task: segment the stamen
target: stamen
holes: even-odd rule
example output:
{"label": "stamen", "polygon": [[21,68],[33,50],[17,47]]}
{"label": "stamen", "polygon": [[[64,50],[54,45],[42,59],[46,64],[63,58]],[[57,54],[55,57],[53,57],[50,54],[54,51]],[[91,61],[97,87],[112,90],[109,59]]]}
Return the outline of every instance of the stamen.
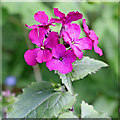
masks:
{"label": "stamen", "polygon": [[44,48],[45,50],[44,46],[41,46],[42,51]]}
{"label": "stamen", "polygon": [[63,59],[64,58],[60,57],[59,60],[62,61]]}

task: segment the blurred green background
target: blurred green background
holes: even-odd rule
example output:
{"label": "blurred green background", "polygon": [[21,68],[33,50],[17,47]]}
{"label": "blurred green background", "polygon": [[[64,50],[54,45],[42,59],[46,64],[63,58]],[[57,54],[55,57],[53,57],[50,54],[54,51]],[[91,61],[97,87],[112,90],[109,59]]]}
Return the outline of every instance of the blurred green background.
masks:
{"label": "blurred green background", "polygon": [[[110,3],[100,2],[95,3],[93,2],[53,2],[9,2],[11,3],[5,2],[2,5],[2,26],[2,42],[2,63],[3,67],[2,72],[2,83],[3,89],[10,89],[17,94],[21,94],[21,89],[25,87],[31,83],[40,79],[38,79],[40,75],[39,72],[40,71],[43,80],[48,81],[55,83],[59,83],[61,82],[58,75],[54,74],[54,71],[51,72],[46,68],[45,63],[40,64],[34,67],[27,65],[24,59],[24,55],[25,51],[34,47],[31,43],[28,37],[29,31],[24,24],[33,25],[38,23],[34,21],[34,14],[38,11],[45,11],[49,17],[55,17],[53,12],[53,8],[56,7],[61,11],[67,14],[68,12],[73,11],[78,11],[83,14],[83,18],[87,18],[87,23],[90,28],[94,30],[99,37],[99,47],[102,48],[104,55],[101,57],[93,51],[84,51],[84,55],[106,62],[109,66],[108,68],[103,68],[94,74],[89,75],[82,80],[80,80],[73,82],[74,91],[79,94],[77,97],[76,104],[74,105],[74,109],[77,114],[80,114],[80,104],[83,99],[90,104],[94,105],[95,109],[99,111],[104,111],[110,116],[114,118],[118,118],[118,59],[118,3],[108,2]],[[17,81],[15,86],[11,87],[6,86],[5,79],[9,76],[16,76]],[[55,28],[51,27],[52,30],[58,31],[60,27],[58,24]],[[77,23],[82,25],[79,19]],[[84,33],[81,33],[80,37],[84,36]]]}

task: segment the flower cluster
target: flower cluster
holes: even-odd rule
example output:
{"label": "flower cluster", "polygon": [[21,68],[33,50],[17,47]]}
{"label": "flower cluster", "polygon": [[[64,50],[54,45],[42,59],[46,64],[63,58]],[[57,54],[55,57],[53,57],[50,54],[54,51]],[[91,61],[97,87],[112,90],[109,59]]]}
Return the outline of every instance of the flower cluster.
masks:
{"label": "flower cluster", "polygon": [[[97,46],[98,44],[98,37],[93,30],[89,30],[88,26],[86,24],[86,20],[81,18],[83,17],[83,15],[77,11],[75,12],[69,12],[66,16],[64,13],[60,12],[58,8],[54,8],[54,12],[55,16],[59,17],[59,19],[55,18],[52,18],[49,20],[48,16],[46,15],[44,11],[39,11],[34,15],[34,19],[41,24],[29,26],[26,23],[26,26],[30,29],[32,29],[29,34],[29,38],[34,45],[35,43],[38,47],[34,49],[29,50],[25,52],[24,57],[27,64],[33,66],[37,64],[38,63],[46,62],[46,65],[50,71],[54,70],[58,70],[60,73],[65,74],[72,71],[73,67],[72,68],[72,64],[76,59],[77,56],[80,60],[83,56],[83,54],[82,50],[92,50],[92,47],[94,47],[95,52],[99,54],[100,56],[103,54],[101,49]],[[79,38],[81,31],[80,25],[79,25],[75,23],[71,23],[71,22],[79,20],[80,19],[82,19],[84,31],[86,35],[86,37],[80,38],[79,40]],[[50,26],[55,26],[54,23],[58,23],[62,24],[62,26],[60,32],[60,33],[52,31],[51,32]],[[63,41],[61,45],[60,43],[60,39],[61,40]]]}

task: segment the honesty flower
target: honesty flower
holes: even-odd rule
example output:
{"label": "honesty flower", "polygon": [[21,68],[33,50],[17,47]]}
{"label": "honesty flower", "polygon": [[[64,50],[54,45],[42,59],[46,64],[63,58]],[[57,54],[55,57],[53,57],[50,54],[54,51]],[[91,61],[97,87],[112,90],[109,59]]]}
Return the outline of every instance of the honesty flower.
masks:
{"label": "honesty flower", "polygon": [[43,40],[44,39],[39,38],[42,36],[38,36],[35,30],[35,32],[32,37],[32,33],[31,35],[32,39],[33,37],[32,42],[39,46],[39,48],[31,49],[32,50],[27,50],[24,55],[25,61],[26,61],[28,65],[34,66],[35,65],[39,62],[40,63],[45,62],[51,59],[52,57],[51,49],[56,45],[58,44],[58,40],[59,40],[57,32],[50,32],[49,37],[48,35],[48,39],[47,37],[44,43]]}
{"label": "honesty flower", "polygon": [[49,21],[56,23],[62,23],[62,25],[70,23],[73,21],[78,21],[76,20],[82,19],[83,15],[77,11],[75,12],[69,12],[65,17],[65,14],[61,12],[60,12],[58,8],[54,8],[53,7],[55,16],[59,17],[60,19],[55,18],[51,18],[51,20]]}
{"label": "honesty flower", "polygon": [[95,52],[99,54],[101,57],[103,55],[102,50],[97,46],[99,42],[98,39],[99,39],[95,32],[93,30],[89,30],[88,26],[86,24],[86,19],[82,19],[84,29],[84,33],[85,32],[87,37],[90,39],[92,40],[90,41],[92,41]]}
{"label": "honesty flower", "polygon": [[42,23],[41,24],[29,26],[26,24],[25,25],[30,29],[34,29],[30,31],[32,32],[29,33],[34,34],[35,31],[40,33],[40,32],[42,28],[42,34],[41,32],[42,37],[45,37],[46,34],[49,34],[50,30],[49,25],[53,25],[54,26],[52,23],[52,21],[49,21],[48,23],[49,18],[48,17],[45,13],[44,11],[38,11],[38,12],[34,14],[34,17],[35,21],[40,22],[38,23]]}
{"label": "honesty flower", "polygon": [[69,24],[65,25],[65,31],[62,32],[62,34],[64,41],[68,43],[73,50],[76,56],[80,59],[82,58],[83,54],[84,53],[80,50],[91,50],[92,48],[92,41],[88,38],[87,37],[81,38],[79,40],[80,32],[81,32],[80,25],[78,25],[74,23],[73,24]]}
{"label": "honesty flower", "polygon": [[46,62],[46,66],[48,67],[50,71],[54,70],[58,70],[60,73],[65,74],[66,74],[72,71],[73,67],[72,68],[72,63],[76,60],[76,56],[74,54],[72,50],[67,50],[66,52],[66,49],[64,45],[60,44],[58,45],[57,45],[52,49],[52,53],[53,55],[52,59]]}

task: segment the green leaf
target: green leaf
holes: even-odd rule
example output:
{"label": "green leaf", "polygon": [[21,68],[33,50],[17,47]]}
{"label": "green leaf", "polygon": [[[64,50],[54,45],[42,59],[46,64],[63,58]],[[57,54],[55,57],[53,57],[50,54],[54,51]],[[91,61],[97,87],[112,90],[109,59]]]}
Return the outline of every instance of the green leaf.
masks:
{"label": "green leaf", "polygon": [[80,60],[76,60],[73,66],[72,79],[73,80],[78,80],[83,78],[89,74],[94,73],[100,69],[102,67],[107,67],[108,65],[107,64],[103,62],[98,60],[94,60],[93,58],[85,57],[84,57]]}
{"label": "green leaf", "polygon": [[23,89],[23,94],[18,97],[19,100],[15,103],[14,108],[14,109],[8,116],[8,118],[50,118],[54,116],[57,117],[59,113],[69,108],[71,108],[74,103],[75,99],[75,96],[73,96],[68,92],[58,92],[54,91],[53,87],[52,86],[49,82],[40,82],[42,83],[35,82],[37,83],[32,83],[32,85],[27,88]]}
{"label": "green leaf", "polygon": [[[109,118],[111,117],[108,117],[105,113],[101,112],[97,112],[92,105],[88,105],[88,103],[86,103],[83,101],[82,100],[81,109],[81,118]],[[103,119],[101,119],[101,120],[102,120]]]}
{"label": "green leaf", "polygon": [[67,111],[69,112],[65,112],[59,116],[59,118],[59,119],[60,120],[64,120],[62,119],[61,119],[60,118],[73,118],[77,118],[73,113],[72,111]]}
{"label": "green leaf", "polygon": [[62,74],[57,71],[54,72],[56,73],[61,77],[59,78],[63,81],[62,82],[66,87],[71,94],[74,94],[71,80],[70,77],[71,79],[70,74],[71,73],[66,74]]}

